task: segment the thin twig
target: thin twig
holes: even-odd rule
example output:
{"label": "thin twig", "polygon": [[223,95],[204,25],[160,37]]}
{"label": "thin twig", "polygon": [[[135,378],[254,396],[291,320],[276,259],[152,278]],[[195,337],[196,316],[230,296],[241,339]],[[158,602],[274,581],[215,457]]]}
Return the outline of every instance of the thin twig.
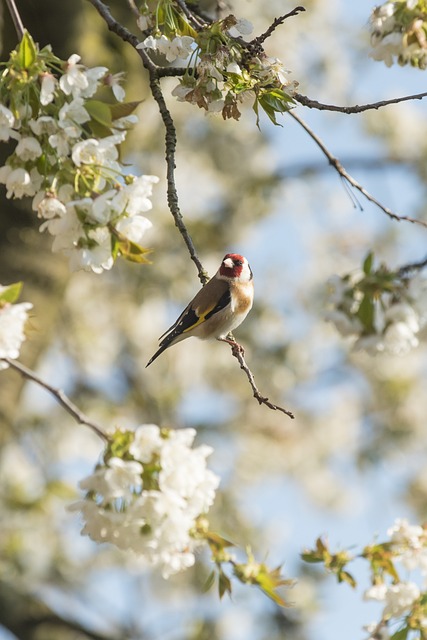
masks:
{"label": "thin twig", "polygon": [[271,36],[275,29],[282,24],[288,18],[296,15],[301,12],[305,12],[305,8],[301,6],[297,6],[297,7],[288,13],[280,17],[276,18],[268,29],[264,33],[257,37],[252,40],[249,44],[255,46],[263,44],[267,38]]}
{"label": "thin twig", "polygon": [[427,265],[427,257],[423,260],[418,262],[412,263],[407,264],[399,268],[398,272],[397,272],[399,276],[403,277],[407,275],[409,272],[414,271],[418,271],[426,267]]}
{"label": "thin twig", "polygon": [[340,106],[321,103],[301,94],[292,94],[295,100],[304,106],[319,110],[325,110],[349,114],[354,114],[363,112],[369,110],[377,110],[380,108],[393,104],[414,100],[421,100],[427,96],[427,92],[422,92],[424,93],[415,94],[366,104],[362,105],[346,106]]}
{"label": "thin twig", "polygon": [[196,14],[189,10],[184,0],[176,0],[178,5],[191,23],[192,23],[196,30],[200,30],[205,26],[205,22],[199,19]]}
{"label": "thin twig", "polygon": [[21,41],[25,31],[25,29],[21,19],[20,15],[14,0],[6,0],[6,3],[17,33],[18,39]]}
{"label": "thin twig", "polygon": [[68,397],[62,390],[55,387],[44,381],[32,371],[17,361],[7,358],[1,358],[0,360],[4,361],[13,369],[19,372],[24,377],[34,382],[43,388],[56,398],[58,402],[78,423],[87,426],[91,429],[101,438],[108,443],[110,439],[107,434],[103,431],[101,427],[86,416]]}
{"label": "thin twig", "polygon": [[[294,414],[289,410],[273,403],[266,397],[262,395],[257,386],[253,375],[245,360],[243,349],[240,344],[235,341],[231,333],[226,337],[230,337],[233,339],[230,343],[232,354],[238,361],[241,369],[245,372],[253,392],[253,395],[260,405],[262,404],[273,410],[281,412],[293,419],[295,418]],[[234,344],[231,343],[233,340]]]}
{"label": "thin twig", "polygon": [[288,114],[298,122],[309,135],[327,158],[330,164],[345,181],[364,195],[365,198],[374,204],[384,212],[388,216],[392,219],[398,221],[406,221],[427,227],[427,222],[407,216],[400,216],[384,205],[373,196],[358,182],[348,173],[337,158],[332,155],[323,142],[305,122],[305,121],[293,112],[289,111]]}

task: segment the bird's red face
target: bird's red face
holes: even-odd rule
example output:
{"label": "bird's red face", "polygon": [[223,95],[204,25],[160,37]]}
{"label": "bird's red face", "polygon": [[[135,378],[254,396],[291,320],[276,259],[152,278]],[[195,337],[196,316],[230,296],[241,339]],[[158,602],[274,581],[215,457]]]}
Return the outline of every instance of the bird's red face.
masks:
{"label": "bird's red face", "polygon": [[238,254],[230,253],[225,256],[221,264],[220,271],[220,275],[227,278],[238,279],[242,276],[242,272],[244,275],[248,274],[248,279],[252,278],[252,273],[246,258]]}

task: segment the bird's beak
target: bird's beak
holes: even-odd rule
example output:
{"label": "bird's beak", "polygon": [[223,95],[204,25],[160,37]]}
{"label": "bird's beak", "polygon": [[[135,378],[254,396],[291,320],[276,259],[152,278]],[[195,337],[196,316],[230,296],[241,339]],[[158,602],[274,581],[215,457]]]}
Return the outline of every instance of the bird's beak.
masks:
{"label": "bird's beak", "polygon": [[223,261],[223,265],[227,267],[228,268],[232,269],[234,266],[233,262],[231,258],[228,258]]}

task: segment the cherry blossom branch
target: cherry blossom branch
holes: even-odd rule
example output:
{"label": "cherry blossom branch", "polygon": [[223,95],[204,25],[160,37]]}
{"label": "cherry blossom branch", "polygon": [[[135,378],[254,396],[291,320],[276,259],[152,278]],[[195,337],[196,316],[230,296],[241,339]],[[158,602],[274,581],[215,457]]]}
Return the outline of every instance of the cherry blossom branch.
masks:
{"label": "cherry blossom branch", "polygon": [[[189,251],[191,258],[197,267],[200,281],[204,285],[209,279],[208,275],[196,253],[191,237],[187,230],[180,211],[175,180],[176,129],[160,86],[161,68],[157,66],[143,49],[136,50],[149,74],[150,87],[153,97],[156,101],[165,127],[165,155],[167,166],[167,190],[168,204],[176,225]],[[88,0],[94,7],[105,21],[109,29],[125,41],[130,43],[135,49],[139,40],[122,25],[114,19],[108,7],[100,0]],[[238,359],[241,368],[246,374],[253,391],[254,396],[260,404],[264,404],[271,409],[280,411],[294,419],[294,415],[289,411],[272,403],[260,393],[255,383],[254,377],[245,361],[239,345],[232,348],[232,353]]]}
{"label": "cherry blossom branch", "polygon": [[[167,170],[167,197],[169,209],[174,219],[175,223],[186,245],[192,260],[196,265],[200,282],[204,285],[209,278],[197,254],[194,244],[185,224],[180,210],[175,178],[176,131],[174,123],[160,87],[159,80],[162,74],[158,73],[160,69],[143,49],[136,49],[144,66],[148,70],[150,86],[153,97],[157,103],[165,129],[165,155]],[[104,20],[110,30],[120,37],[123,41],[128,42],[135,48],[139,44],[139,40],[113,17],[108,7],[100,0],[88,0]]]}
{"label": "cherry blossom branch", "polygon": [[377,110],[382,107],[407,101],[416,100],[421,100],[427,96],[427,92],[422,92],[424,93],[415,94],[366,104],[364,105],[344,106],[340,106],[321,103],[306,96],[297,93],[293,95],[294,99],[304,106],[312,109],[333,111],[348,114],[354,114],[363,112],[369,110]]}
{"label": "cherry blossom branch", "polygon": [[286,19],[290,17],[295,16],[301,12],[305,12],[305,8],[301,6],[298,6],[288,13],[280,17],[276,18],[268,29],[264,33],[259,36],[255,38],[248,44],[252,46],[261,46],[272,34],[276,28],[282,24]]}
{"label": "cherry blossom branch", "polygon": [[101,427],[86,416],[68,397],[62,390],[55,387],[44,381],[32,371],[17,361],[7,358],[1,358],[0,360],[5,362],[13,369],[20,373],[25,378],[34,382],[53,395],[58,402],[77,422],[90,428],[102,439],[108,443],[110,439],[109,436],[105,433]]}
{"label": "cherry blossom branch", "polygon": [[293,413],[289,410],[273,403],[266,397],[262,395],[257,386],[253,375],[244,358],[244,350],[242,346],[234,340],[233,334],[229,334],[228,338],[231,340],[226,340],[231,346],[232,355],[238,360],[241,369],[245,372],[253,392],[253,395],[260,405],[262,404],[275,411],[279,411],[294,419],[295,417]]}
{"label": "cherry blossom branch", "polygon": [[[305,121],[293,112],[288,112],[290,116],[296,120],[309,135],[327,158],[330,164],[345,181],[360,192],[368,200],[374,204],[379,208],[390,218],[397,221],[406,221],[427,227],[427,222],[407,216],[400,216],[384,205],[373,196],[358,182],[348,173],[337,158],[331,154],[323,142],[305,122]],[[363,211],[363,206],[359,208]]]}
{"label": "cherry blossom branch", "polygon": [[6,4],[7,6],[16,30],[19,40],[21,40],[24,34],[25,29],[23,24],[18,10],[14,0],[6,0]]}

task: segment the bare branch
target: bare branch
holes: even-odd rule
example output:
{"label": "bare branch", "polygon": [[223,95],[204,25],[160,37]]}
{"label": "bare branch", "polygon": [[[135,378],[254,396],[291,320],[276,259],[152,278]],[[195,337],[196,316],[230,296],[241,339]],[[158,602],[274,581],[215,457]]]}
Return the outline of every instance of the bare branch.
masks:
{"label": "bare branch", "polygon": [[229,343],[231,347],[232,355],[238,360],[240,367],[245,373],[253,392],[253,395],[260,405],[262,404],[275,411],[282,412],[292,419],[296,418],[290,410],[270,402],[268,398],[262,395],[255,382],[254,376],[246,362],[244,356],[244,350],[242,346],[234,340],[235,339],[230,333],[224,341]]}
{"label": "bare branch", "polygon": [[205,22],[199,19],[199,18],[196,14],[189,10],[184,0],[175,0],[176,2],[188,19],[193,25],[196,30],[201,29],[205,26]]}
{"label": "bare branch", "polygon": [[298,6],[288,13],[282,16],[275,19],[272,24],[265,32],[248,43],[247,44],[254,46],[259,46],[263,44],[272,34],[276,28],[282,24],[288,18],[296,15],[301,12],[305,12],[305,8],[301,6]]}
{"label": "bare branch", "polygon": [[407,264],[399,268],[398,272],[397,272],[399,276],[404,277],[408,275],[411,271],[418,271],[426,267],[427,267],[427,258],[424,259],[424,260],[417,262]]}
{"label": "bare branch", "polygon": [[427,227],[427,223],[421,220],[406,216],[400,216],[384,205],[373,196],[358,182],[348,173],[337,158],[332,155],[323,142],[302,119],[293,112],[289,111],[288,114],[298,122],[309,135],[327,158],[330,164],[345,181],[364,195],[366,199],[373,203],[392,219],[398,221],[406,221]]}
{"label": "bare branch", "polygon": [[21,40],[24,34],[25,29],[20,16],[18,9],[16,5],[15,0],[6,0],[6,4],[8,8],[10,14],[15,27],[16,32],[19,40]]}
{"label": "bare branch", "polygon": [[13,369],[17,371],[25,378],[34,382],[53,395],[58,402],[78,423],[86,426],[93,430],[100,438],[109,443],[110,439],[100,426],[88,418],[68,397],[62,390],[54,387],[44,381],[32,371],[17,361],[6,358],[1,358],[1,360],[5,362]]}
{"label": "bare branch", "polygon": [[343,106],[324,104],[297,93],[293,95],[294,99],[305,107],[321,110],[325,110],[349,114],[354,114],[363,112],[369,110],[376,110],[385,106],[413,100],[420,100],[427,96],[427,92],[400,97],[363,105]]}
{"label": "bare branch", "polygon": [[175,173],[176,131],[174,123],[160,87],[159,79],[155,72],[149,70],[150,76],[150,85],[152,94],[158,105],[159,109],[165,128],[165,156],[167,167],[167,196],[169,208],[174,219],[177,227],[186,245],[190,255],[198,270],[198,274],[200,281],[203,285],[208,281],[209,277],[199,258],[190,235],[187,229],[182,216],[179,205],[178,195],[175,182]]}

